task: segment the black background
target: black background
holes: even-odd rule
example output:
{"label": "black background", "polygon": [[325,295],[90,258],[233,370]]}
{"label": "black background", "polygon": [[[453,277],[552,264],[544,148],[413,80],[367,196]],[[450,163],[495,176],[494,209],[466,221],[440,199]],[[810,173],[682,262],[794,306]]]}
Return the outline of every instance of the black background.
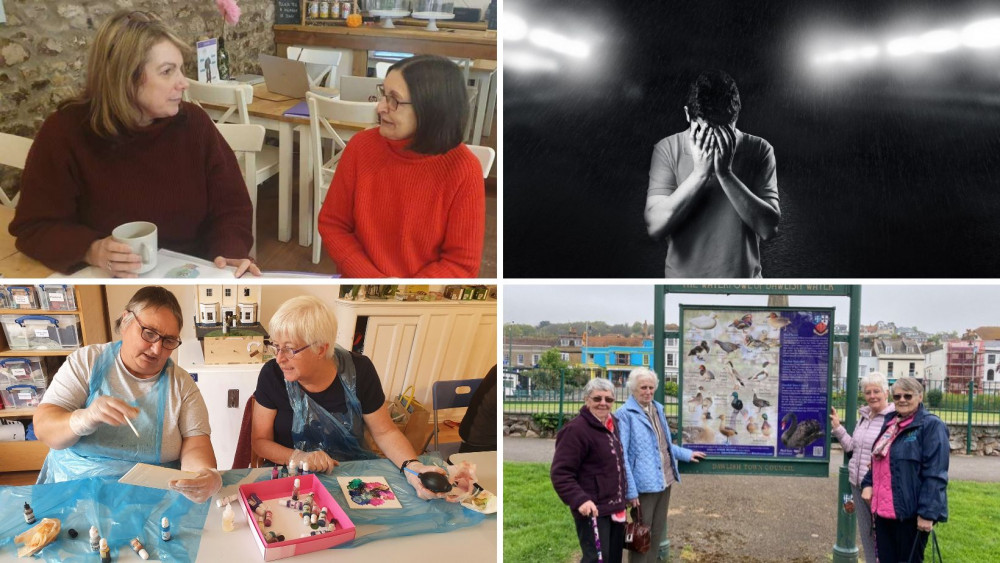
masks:
{"label": "black background", "polygon": [[[1000,265],[1000,49],[976,52],[963,48],[947,53],[912,57],[908,67],[878,62],[853,71],[851,65],[830,65],[823,88],[808,64],[810,45],[823,38],[852,46],[852,33],[884,46],[887,38],[944,27],[957,29],[986,15],[1000,16],[998,3],[884,1],[788,2],[539,0],[505,3],[505,10],[524,16],[530,27],[547,27],[570,35],[591,33],[597,40],[590,73],[526,74],[504,68],[504,277],[662,277],[666,246],[647,237],[643,215],[652,145],[685,127],[683,108],[687,87],[702,69],[723,68],[735,78],[744,104],[737,127],[768,140],[775,149],[782,216],[778,236],[761,244],[765,277],[997,277]],[[505,57],[520,45],[504,43]]]}

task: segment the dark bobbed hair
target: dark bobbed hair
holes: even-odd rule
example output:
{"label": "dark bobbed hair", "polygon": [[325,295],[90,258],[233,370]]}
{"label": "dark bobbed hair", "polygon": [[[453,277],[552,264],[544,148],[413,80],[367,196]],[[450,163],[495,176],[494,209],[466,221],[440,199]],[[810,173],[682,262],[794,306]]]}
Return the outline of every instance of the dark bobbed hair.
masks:
{"label": "dark bobbed hair", "polygon": [[178,331],[183,327],[183,315],[180,305],[173,293],[161,286],[146,286],[135,293],[125,307],[125,311],[132,311],[132,315],[125,316],[125,321],[120,316],[115,324],[115,331],[119,332],[133,321],[136,315],[147,309],[153,309],[164,308],[172,313],[178,324]]}
{"label": "dark bobbed hair", "polygon": [[408,87],[417,122],[416,130],[407,149],[424,154],[443,154],[462,143],[466,121],[468,117],[468,96],[464,77],[460,68],[447,58],[431,55],[419,55],[399,61],[391,66],[387,73],[399,70]]}
{"label": "dark bobbed hair", "polygon": [[687,106],[690,119],[702,118],[713,125],[727,125],[735,123],[741,108],[740,96],[735,82],[730,75],[721,70],[708,70],[701,73],[691,85],[688,93]]}

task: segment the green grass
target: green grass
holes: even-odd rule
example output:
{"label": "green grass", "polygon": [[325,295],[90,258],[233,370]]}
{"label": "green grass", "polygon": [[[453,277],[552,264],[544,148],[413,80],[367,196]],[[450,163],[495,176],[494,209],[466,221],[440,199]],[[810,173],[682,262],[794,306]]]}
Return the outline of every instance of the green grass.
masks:
{"label": "green grass", "polygon": [[535,463],[518,463],[504,462],[503,467],[504,482],[503,559],[505,563],[533,563],[537,561],[556,562],[567,561],[574,552],[579,552],[579,545],[569,508],[561,502],[553,489],[549,475],[549,464]]}
{"label": "green grass", "polygon": [[[503,467],[504,483],[504,499],[503,542],[505,563],[533,563],[537,561],[567,562],[574,556],[579,556],[579,547],[569,510],[559,499],[553,490],[549,476],[549,464],[504,462]],[[964,563],[986,563],[994,561],[993,554],[1000,552],[1000,536],[995,532],[996,523],[1000,521],[1000,487],[995,483],[953,481],[948,484],[949,521],[936,526],[936,532],[943,555],[947,561],[960,561]],[[835,525],[835,515],[831,514],[830,525]],[[930,560],[929,550],[924,558]]]}
{"label": "green grass", "polygon": [[[1000,486],[995,483],[985,483],[962,481],[953,481],[948,484],[948,500],[949,522],[936,525],[936,533],[943,556],[947,561],[978,562],[996,561],[995,554],[1000,553],[1000,536],[996,532],[996,523],[1000,521]],[[925,554],[925,560],[930,560],[931,553],[929,549]]]}

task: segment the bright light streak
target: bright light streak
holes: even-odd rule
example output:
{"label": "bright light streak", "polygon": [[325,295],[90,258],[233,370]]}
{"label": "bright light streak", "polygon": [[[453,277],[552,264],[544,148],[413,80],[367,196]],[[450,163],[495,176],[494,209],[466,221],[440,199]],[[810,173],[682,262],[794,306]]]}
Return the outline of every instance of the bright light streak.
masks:
{"label": "bright light streak", "polygon": [[907,56],[915,53],[919,50],[920,45],[917,39],[913,37],[904,37],[889,42],[887,46],[887,51],[890,56],[898,57]]}
{"label": "bright light streak", "polygon": [[571,39],[565,36],[543,29],[535,29],[529,32],[529,40],[536,45],[562,54],[582,59],[587,58],[590,54],[590,46],[584,42]]}
{"label": "bright light streak", "polygon": [[506,50],[504,54],[504,68],[512,70],[526,72],[547,72],[554,73],[560,71],[560,66],[558,62],[551,58],[539,56],[533,53],[522,51],[514,51]]}
{"label": "bright light streak", "polygon": [[986,48],[992,48],[1000,46],[1000,18],[995,18],[971,23],[963,29],[961,33],[962,42],[968,47],[981,49]]}
{"label": "bright light streak", "polygon": [[813,62],[817,65],[824,65],[836,62],[861,62],[875,58],[880,54],[880,50],[875,44],[862,47],[845,49],[835,52],[827,53],[814,57]]}
{"label": "bright light streak", "polygon": [[517,15],[509,13],[504,13],[502,25],[503,31],[502,35],[504,41],[519,41],[525,38],[528,30],[526,22]]}
{"label": "bright light streak", "polygon": [[960,40],[958,35],[954,30],[942,29],[928,32],[920,36],[919,40],[921,50],[930,53],[938,53],[948,51],[957,48],[960,44]]}

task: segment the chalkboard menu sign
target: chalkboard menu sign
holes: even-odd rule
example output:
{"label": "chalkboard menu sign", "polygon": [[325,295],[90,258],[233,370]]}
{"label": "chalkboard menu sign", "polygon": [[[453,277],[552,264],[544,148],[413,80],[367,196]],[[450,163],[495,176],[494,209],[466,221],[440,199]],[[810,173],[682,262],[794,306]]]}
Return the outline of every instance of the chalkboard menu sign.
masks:
{"label": "chalkboard menu sign", "polygon": [[299,0],[276,0],[275,24],[301,24],[301,5]]}

